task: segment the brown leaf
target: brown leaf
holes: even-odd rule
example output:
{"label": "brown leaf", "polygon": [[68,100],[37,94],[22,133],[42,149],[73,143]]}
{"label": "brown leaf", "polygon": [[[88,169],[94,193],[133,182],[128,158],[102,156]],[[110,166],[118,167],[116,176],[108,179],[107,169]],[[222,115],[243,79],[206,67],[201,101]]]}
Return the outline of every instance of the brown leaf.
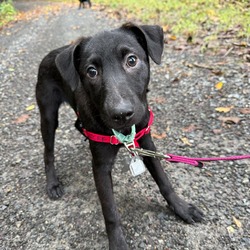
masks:
{"label": "brown leaf", "polygon": [[221,121],[222,121],[223,124],[237,124],[242,120],[238,117],[223,117],[221,116],[217,119]]}
{"label": "brown leaf", "polygon": [[240,111],[241,114],[250,114],[250,108],[241,108]]}
{"label": "brown leaf", "polygon": [[216,134],[221,134],[222,130],[220,129],[213,129],[213,133]]}
{"label": "brown leaf", "polygon": [[15,120],[14,121],[13,123],[18,124],[26,122],[28,120],[29,116],[28,114],[23,114],[20,116]]}
{"label": "brown leaf", "polygon": [[212,177],[213,177],[213,174],[211,172],[207,171],[206,174],[207,176]]}
{"label": "brown leaf", "polygon": [[193,67],[194,66],[198,68],[201,68],[210,70],[214,70],[214,68],[212,66],[203,64],[193,63]]}
{"label": "brown leaf", "polygon": [[189,133],[195,131],[197,129],[196,125],[192,124],[189,125],[189,126],[182,128],[182,131],[185,132]]}
{"label": "brown leaf", "polygon": [[214,69],[213,68],[212,73],[218,76],[220,76],[224,74],[223,71],[222,71],[219,69]]}
{"label": "brown leaf", "polygon": [[185,44],[179,43],[178,44],[173,46],[174,51],[175,50],[182,51],[187,49],[187,46]]}
{"label": "brown leaf", "polygon": [[167,137],[166,133],[164,132],[160,134],[156,133],[153,133],[151,134],[153,138],[158,139],[163,139]]}
{"label": "brown leaf", "polygon": [[152,101],[152,102],[161,104],[166,103],[166,98],[164,97],[159,96],[157,97],[151,98],[150,101]]}

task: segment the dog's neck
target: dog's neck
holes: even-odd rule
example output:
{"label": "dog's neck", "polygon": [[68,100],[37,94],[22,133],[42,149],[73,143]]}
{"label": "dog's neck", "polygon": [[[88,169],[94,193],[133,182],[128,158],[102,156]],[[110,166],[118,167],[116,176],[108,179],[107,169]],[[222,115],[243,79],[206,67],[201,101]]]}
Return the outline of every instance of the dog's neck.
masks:
{"label": "dog's neck", "polygon": [[[87,130],[96,133],[106,135],[113,135],[112,128],[107,127],[104,122],[101,118],[100,112],[98,110],[94,105],[89,105],[88,107],[90,108],[86,108],[86,103],[82,106],[78,106],[76,114],[77,113],[78,117],[82,123],[83,127]],[[145,113],[140,123],[136,124],[136,131],[139,131],[146,127],[148,123],[150,117],[150,113],[146,107],[145,109]],[[127,135],[131,133],[131,127],[126,127],[128,128],[120,129],[119,132],[125,135]]]}

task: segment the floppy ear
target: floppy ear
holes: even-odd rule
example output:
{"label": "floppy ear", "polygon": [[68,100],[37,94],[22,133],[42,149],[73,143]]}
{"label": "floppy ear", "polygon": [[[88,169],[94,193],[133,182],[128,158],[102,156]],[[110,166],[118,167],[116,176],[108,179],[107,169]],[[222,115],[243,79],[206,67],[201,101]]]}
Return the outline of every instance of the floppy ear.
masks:
{"label": "floppy ear", "polygon": [[148,54],[152,59],[155,63],[160,64],[161,62],[161,58],[163,50],[164,43],[163,40],[163,30],[160,26],[156,25],[146,25],[138,26],[132,23],[127,23],[122,26],[122,29],[131,31],[136,37],[138,41],[142,46],[148,53]]}
{"label": "floppy ear", "polygon": [[80,44],[82,41],[82,39],[79,39],[73,44],[67,47],[61,52],[56,56],[55,61],[56,66],[65,82],[69,85],[72,91],[76,89],[78,84],[80,80],[80,78],[76,68],[76,62],[78,53],[79,55],[79,50]]}

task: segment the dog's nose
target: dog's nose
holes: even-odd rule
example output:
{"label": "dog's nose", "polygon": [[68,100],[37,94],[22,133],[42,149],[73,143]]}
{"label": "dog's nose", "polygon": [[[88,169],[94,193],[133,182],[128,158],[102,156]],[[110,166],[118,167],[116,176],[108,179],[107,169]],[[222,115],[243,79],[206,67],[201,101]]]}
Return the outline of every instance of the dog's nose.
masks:
{"label": "dog's nose", "polygon": [[128,121],[133,117],[134,113],[134,109],[132,105],[132,104],[123,103],[114,108],[111,116],[112,120],[116,122],[124,122]]}

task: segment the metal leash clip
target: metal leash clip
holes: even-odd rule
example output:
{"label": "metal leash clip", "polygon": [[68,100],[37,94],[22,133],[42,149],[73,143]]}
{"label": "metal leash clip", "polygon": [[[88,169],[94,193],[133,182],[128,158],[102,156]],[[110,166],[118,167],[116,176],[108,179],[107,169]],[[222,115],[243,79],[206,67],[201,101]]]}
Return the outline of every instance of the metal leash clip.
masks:
{"label": "metal leash clip", "polygon": [[138,155],[138,153],[133,151],[135,150],[133,149],[136,149],[135,144],[136,143],[132,142],[130,143],[124,143],[125,148],[132,154],[137,155]]}
{"label": "metal leash clip", "polygon": [[[128,148],[127,148],[131,153],[143,156],[151,157],[156,158],[160,158],[164,159],[171,158],[171,157],[162,153],[157,153],[159,152],[144,149],[140,148],[132,147]],[[127,147],[126,144],[125,146]]]}

